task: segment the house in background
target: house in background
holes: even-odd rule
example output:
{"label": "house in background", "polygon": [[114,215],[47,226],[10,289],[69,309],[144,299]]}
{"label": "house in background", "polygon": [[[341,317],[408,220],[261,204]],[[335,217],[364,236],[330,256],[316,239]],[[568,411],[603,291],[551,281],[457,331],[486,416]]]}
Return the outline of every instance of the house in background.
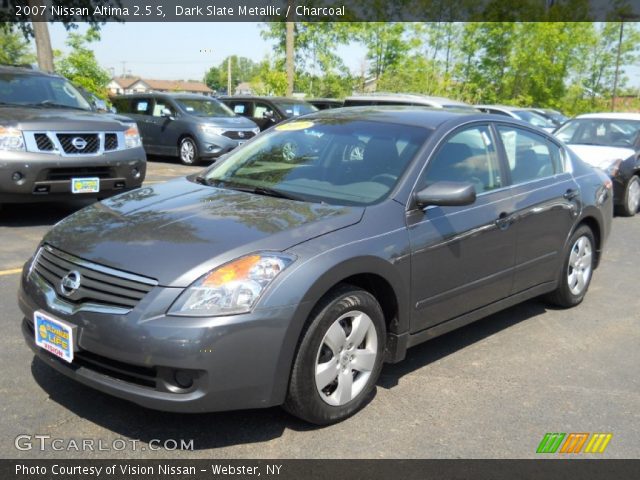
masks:
{"label": "house in background", "polygon": [[191,93],[207,95],[212,95],[213,91],[203,82],[195,81],[169,80],[160,80],[146,79],[138,77],[115,77],[108,83],[109,95],[156,92],[170,93],[169,92]]}

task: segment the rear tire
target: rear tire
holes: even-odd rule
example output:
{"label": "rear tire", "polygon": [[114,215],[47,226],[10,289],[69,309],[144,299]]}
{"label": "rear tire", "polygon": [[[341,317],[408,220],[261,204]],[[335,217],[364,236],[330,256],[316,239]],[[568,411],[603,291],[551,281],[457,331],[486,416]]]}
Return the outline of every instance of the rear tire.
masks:
{"label": "rear tire", "polygon": [[570,248],[566,254],[563,263],[562,273],[556,290],[547,295],[546,299],[551,303],[564,308],[567,308],[575,306],[582,302],[588,290],[592,276],[595,264],[596,252],[596,245],[593,233],[589,227],[582,225],[573,234],[569,242]]}
{"label": "rear tire", "polygon": [[625,189],[624,200],[623,204],[619,208],[621,215],[629,217],[636,215],[640,206],[640,178],[637,176],[633,176],[629,181]]}
{"label": "rear tire", "polygon": [[198,148],[194,140],[190,137],[185,137],[180,141],[179,148],[179,158],[182,164],[189,166],[193,166],[198,165],[199,161],[199,155]]}
{"label": "rear tire", "polygon": [[365,405],[374,389],[382,367],[386,335],[384,316],[379,303],[369,292],[350,285],[342,285],[325,296],[310,315],[310,322],[303,334],[293,366],[287,397],[283,407],[290,413],[308,422],[319,425],[327,425],[341,421],[354,414]]}

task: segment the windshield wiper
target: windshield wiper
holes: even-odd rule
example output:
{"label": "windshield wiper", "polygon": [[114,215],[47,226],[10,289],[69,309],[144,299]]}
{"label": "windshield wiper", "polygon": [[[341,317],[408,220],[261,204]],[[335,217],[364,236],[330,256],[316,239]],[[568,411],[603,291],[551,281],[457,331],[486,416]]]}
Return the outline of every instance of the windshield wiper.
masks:
{"label": "windshield wiper", "polygon": [[45,100],[45,101],[37,103],[28,104],[24,106],[35,107],[56,108],[75,109],[73,110],[90,111],[81,107],[62,104],[57,103],[49,101],[50,100]]}
{"label": "windshield wiper", "polygon": [[297,201],[307,201],[299,197],[290,193],[264,186],[254,186],[222,180],[215,180],[203,179],[205,184],[221,188],[227,188],[233,190],[273,197]]}

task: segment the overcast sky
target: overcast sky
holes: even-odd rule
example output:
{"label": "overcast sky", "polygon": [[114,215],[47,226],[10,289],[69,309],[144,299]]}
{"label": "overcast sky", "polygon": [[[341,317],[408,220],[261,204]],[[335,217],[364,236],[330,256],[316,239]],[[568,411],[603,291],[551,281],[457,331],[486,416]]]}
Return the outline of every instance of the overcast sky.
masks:
{"label": "overcast sky", "polygon": [[[97,59],[103,67],[113,71],[117,75],[127,72],[133,75],[155,79],[190,79],[201,80],[210,66],[217,66],[227,55],[237,55],[247,57],[255,61],[260,61],[273,50],[273,42],[265,40],[260,36],[261,23],[201,22],[179,23],[129,22],[124,24],[118,23],[109,23],[101,27],[102,41],[93,44]],[[359,74],[366,53],[360,44],[338,47],[338,53],[352,73]],[[53,49],[66,50],[65,41],[68,34],[61,23],[50,25]],[[625,68],[625,74],[629,77],[629,86],[640,86],[640,68],[635,66]],[[86,30],[86,26],[81,26],[80,31]]]}

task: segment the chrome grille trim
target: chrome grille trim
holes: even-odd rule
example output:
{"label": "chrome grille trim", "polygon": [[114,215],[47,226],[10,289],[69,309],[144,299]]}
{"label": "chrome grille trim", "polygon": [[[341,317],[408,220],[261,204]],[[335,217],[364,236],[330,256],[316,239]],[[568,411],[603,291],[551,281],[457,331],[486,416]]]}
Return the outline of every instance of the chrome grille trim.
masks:
{"label": "chrome grille trim", "polygon": [[[35,153],[52,154],[68,157],[80,157],[78,156],[92,157],[102,155],[106,152],[126,150],[125,143],[124,131],[51,131],[35,130],[33,131],[24,131],[23,134],[25,142],[26,151]],[[98,144],[96,150],[92,152],[80,151],[73,153],[67,153],[63,147],[58,135],[69,135],[82,137],[92,135],[96,135]],[[108,134],[111,138],[109,141],[110,145],[106,145],[106,137]],[[106,148],[115,144],[116,148]],[[48,142],[46,142],[43,136],[47,136]],[[47,146],[41,150],[40,146]],[[112,139],[115,135],[115,140]],[[49,148],[51,144],[52,148]]]}

